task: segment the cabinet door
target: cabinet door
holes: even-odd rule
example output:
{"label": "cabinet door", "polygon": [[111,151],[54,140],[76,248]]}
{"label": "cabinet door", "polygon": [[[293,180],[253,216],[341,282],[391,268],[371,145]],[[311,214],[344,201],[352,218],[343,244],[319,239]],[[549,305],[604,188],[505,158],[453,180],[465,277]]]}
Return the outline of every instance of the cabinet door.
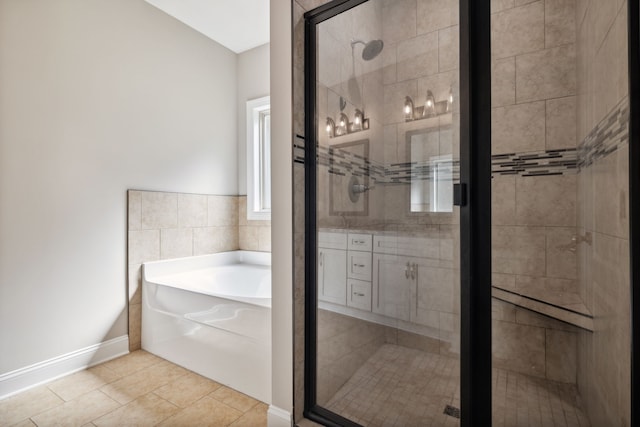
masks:
{"label": "cabinet door", "polygon": [[453,314],[459,312],[454,293],[454,283],[455,277],[453,268],[443,267],[435,260],[420,258],[411,258],[409,261],[413,269],[416,283],[412,298],[411,322],[440,329],[442,323],[452,323]]}
{"label": "cabinet door", "polygon": [[411,285],[415,286],[415,283],[408,274],[407,265],[408,257],[400,257],[393,255],[384,255],[374,254],[373,271],[373,304],[372,311],[379,314],[402,320],[409,320],[411,309],[410,303],[411,297]]}
{"label": "cabinet door", "polygon": [[347,256],[347,252],[343,250],[320,248],[318,254],[318,300],[325,301],[337,304],[346,305]]}

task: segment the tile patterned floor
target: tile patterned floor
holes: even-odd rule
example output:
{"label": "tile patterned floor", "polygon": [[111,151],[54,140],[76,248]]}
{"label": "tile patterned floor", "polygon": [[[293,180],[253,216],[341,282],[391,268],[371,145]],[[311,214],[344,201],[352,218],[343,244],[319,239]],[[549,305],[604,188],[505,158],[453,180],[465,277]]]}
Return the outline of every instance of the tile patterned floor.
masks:
{"label": "tile patterned floor", "polygon": [[258,427],[267,425],[267,405],[250,397],[194,373],[144,351],[138,351],[0,401],[0,426],[134,426],[207,426]]}
{"label": "tile patterned floor", "polygon": [[[365,426],[399,426],[404,427],[459,426],[459,419],[443,414],[446,405],[459,406],[459,380],[458,361],[452,358],[388,344],[381,347],[328,402],[327,408]],[[556,426],[589,427],[589,420],[581,410],[576,387],[497,369],[493,369],[493,427],[518,427],[522,426],[551,427]]]}

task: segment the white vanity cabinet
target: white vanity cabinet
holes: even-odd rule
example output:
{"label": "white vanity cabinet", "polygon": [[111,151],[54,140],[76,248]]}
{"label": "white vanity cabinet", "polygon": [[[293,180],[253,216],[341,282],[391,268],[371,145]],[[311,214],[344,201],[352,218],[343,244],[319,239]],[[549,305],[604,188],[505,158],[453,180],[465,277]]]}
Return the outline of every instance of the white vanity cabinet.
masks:
{"label": "white vanity cabinet", "polygon": [[372,289],[371,285],[372,273],[372,234],[348,233],[347,278],[347,306],[367,311],[371,311],[372,301]]}
{"label": "white vanity cabinet", "polygon": [[318,255],[317,259],[318,289],[318,300],[346,306],[347,300],[347,235],[344,233],[318,232]]}
{"label": "white vanity cabinet", "polygon": [[408,273],[407,264],[407,257],[385,254],[373,254],[373,297],[372,312],[397,319],[410,321],[411,297],[411,293],[413,281]]}
{"label": "white vanity cabinet", "polygon": [[372,285],[373,301],[372,312],[386,316],[418,324],[438,328],[439,312],[453,310],[453,270],[440,267],[438,240],[425,237],[383,236],[374,236],[373,273]]}

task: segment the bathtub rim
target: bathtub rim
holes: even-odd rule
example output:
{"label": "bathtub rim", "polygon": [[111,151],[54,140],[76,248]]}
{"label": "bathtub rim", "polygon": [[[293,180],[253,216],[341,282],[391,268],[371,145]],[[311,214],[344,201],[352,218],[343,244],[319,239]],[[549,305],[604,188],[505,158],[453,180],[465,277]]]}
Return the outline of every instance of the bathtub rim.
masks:
{"label": "bathtub rim", "polygon": [[162,286],[170,287],[198,294],[206,295],[226,300],[235,301],[271,309],[271,298],[247,297],[203,291],[200,287],[178,286],[163,281],[163,277],[171,275],[224,266],[241,265],[248,265],[271,266],[271,253],[241,250],[237,250],[205,255],[185,257],[147,262],[142,264],[142,287],[145,288],[147,283]]}

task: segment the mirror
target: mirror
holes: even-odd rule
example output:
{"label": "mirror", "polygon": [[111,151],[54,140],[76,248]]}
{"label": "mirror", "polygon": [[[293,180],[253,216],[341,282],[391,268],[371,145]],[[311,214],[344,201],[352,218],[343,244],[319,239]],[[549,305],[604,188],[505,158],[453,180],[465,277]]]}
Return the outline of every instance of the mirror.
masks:
{"label": "mirror", "polygon": [[410,213],[427,212],[453,212],[453,163],[451,151],[451,126],[443,128],[436,127],[409,132],[406,134],[408,155],[411,168],[410,197]]}

